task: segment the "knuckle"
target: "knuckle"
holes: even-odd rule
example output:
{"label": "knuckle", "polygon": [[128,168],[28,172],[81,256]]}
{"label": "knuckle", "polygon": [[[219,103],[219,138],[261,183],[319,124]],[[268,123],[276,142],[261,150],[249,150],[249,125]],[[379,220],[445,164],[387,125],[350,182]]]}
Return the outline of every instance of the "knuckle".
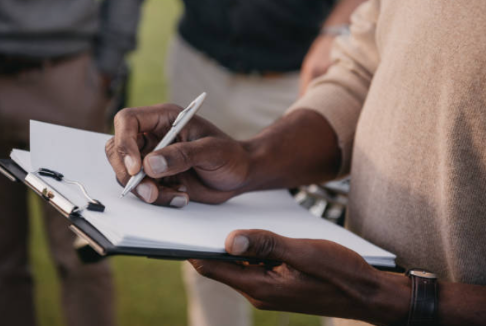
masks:
{"label": "knuckle", "polygon": [[189,166],[191,163],[191,154],[189,150],[188,149],[184,149],[180,146],[176,146],[176,148],[177,154],[180,160],[180,163],[184,166]]}
{"label": "knuckle", "polygon": [[277,244],[275,238],[267,236],[262,236],[260,239],[259,245],[255,247],[255,253],[256,253],[258,257],[267,258],[273,255],[276,251]]}
{"label": "knuckle", "polygon": [[108,158],[109,158],[113,155],[114,149],[114,138],[111,138],[106,142],[105,147],[105,152]]}
{"label": "knuckle", "polygon": [[168,103],[166,104],[165,104],[160,108],[164,111],[172,111],[176,114],[179,114],[180,112],[184,110],[185,109],[176,104],[172,103]]}
{"label": "knuckle", "polygon": [[126,177],[126,173],[124,165],[121,162],[120,158],[117,154],[117,152],[115,149],[115,144],[113,139],[112,137],[105,145],[105,153],[108,160],[115,172],[117,176],[118,180],[124,180]]}
{"label": "knuckle", "polygon": [[118,144],[114,150],[120,157],[123,157],[128,154],[128,150],[126,145],[122,142]]}
{"label": "knuckle", "polygon": [[134,110],[131,108],[124,108],[115,115],[114,119],[114,123],[115,127],[119,126],[125,123],[126,121],[134,116]]}
{"label": "knuckle", "polygon": [[171,202],[174,197],[174,196],[173,192],[169,189],[164,187],[157,187],[157,195],[156,199],[154,203],[155,205],[168,207],[171,206]]}
{"label": "knuckle", "polygon": [[166,103],[155,107],[155,109],[161,116],[163,118],[164,124],[171,125],[175,120],[180,112],[184,110],[184,108],[172,103]]}

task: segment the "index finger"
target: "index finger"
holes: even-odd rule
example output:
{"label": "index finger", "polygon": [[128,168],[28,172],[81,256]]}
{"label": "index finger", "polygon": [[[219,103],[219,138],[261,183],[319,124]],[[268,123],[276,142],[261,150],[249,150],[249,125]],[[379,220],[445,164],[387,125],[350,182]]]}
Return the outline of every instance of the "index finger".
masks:
{"label": "index finger", "polygon": [[123,162],[129,174],[133,176],[139,172],[142,166],[141,156],[137,142],[138,135],[141,133],[154,133],[161,138],[170,127],[172,122],[181,110],[178,106],[169,104],[148,107],[132,108],[123,109],[115,117],[114,124],[115,128],[114,147],[119,163]]}

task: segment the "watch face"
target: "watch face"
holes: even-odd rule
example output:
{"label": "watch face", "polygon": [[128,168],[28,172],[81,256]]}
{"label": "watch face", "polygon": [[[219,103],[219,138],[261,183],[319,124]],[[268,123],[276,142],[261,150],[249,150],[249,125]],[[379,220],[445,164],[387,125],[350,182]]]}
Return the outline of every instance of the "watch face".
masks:
{"label": "watch face", "polygon": [[426,271],[424,270],[410,270],[408,273],[409,275],[423,278],[432,279],[437,279],[437,275]]}

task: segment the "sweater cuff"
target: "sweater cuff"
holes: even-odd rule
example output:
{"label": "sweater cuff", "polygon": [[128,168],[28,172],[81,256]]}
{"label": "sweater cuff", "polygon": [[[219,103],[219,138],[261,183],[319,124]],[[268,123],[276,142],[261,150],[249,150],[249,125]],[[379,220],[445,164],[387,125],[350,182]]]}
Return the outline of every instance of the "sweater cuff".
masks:
{"label": "sweater cuff", "polygon": [[351,165],[352,151],[356,127],[358,120],[362,103],[356,98],[350,95],[344,88],[334,84],[326,84],[325,87],[320,87],[310,88],[305,95],[290,107],[286,113],[287,114],[296,110],[303,109],[308,109],[313,110],[321,114],[329,123],[333,129],[338,139],[339,146],[341,150],[341,164],[338,175],[335,177],[340,177],[349,174]]}

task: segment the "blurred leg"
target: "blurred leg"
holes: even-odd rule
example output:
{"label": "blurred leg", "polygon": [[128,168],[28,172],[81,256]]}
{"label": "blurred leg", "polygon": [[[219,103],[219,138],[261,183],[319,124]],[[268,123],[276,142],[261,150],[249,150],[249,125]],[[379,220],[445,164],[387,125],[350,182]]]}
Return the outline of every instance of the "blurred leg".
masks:
{"label": "blurred leg", "polygon": [[189,316],[188,317],[190,326],[240,326],[251,325],[252,314],[245,298],[232,289],[225,285],[203,277],[199,275],[189,263],[185,262],[182,266],[183,272],[183,276],[186,288],[188,299]]}
{"label": "blurred leg", "polygon": [[[100,79],[89,55],[85,54],[43,70],[27,72],[4,83],[2,91],[7,95],[0,100],[6,109],[2,112],[17,122],[11,126],[10,133],[24,138],[29,125],[29,118],[79,128],[102,132],[105,124],[104,110],[108,101],[101,88]],[[91,265],[83,265],[79,260],[73,246],[74,237],[68,229],[65,218],[46,205],[44,209],[47,233],[50,247],[61,281],[64,312],[70,326],[80,325],[109,326],[114,324],[113,286],[109,267],[107,262]],[[19,119],[20,114],[24,119]]]}
{"label": "blurred leg", "polygon": [[[46,205],[44,209],[45,222],[51,251],[59,274],[61,279],[62,289],[63,307],[69,326],[77,326],[92,325],[109,326],[114,325],[114,291],[110,267],[107,260],[93,264],[82,264],[73,248],[75,237],[68,229],[68,222],[50,206]],[[105,110],[108,102],[101,88],[98,76],[89,57],[85,56],[46,72],[43,81],[51,86],[46,92],[56,99],[58,106],[62,108],[66,116],[60,123],[64,125],[96,131],[103,131],[105,120]],[[72,96],[77,96],[77,102],[73,101]],[[49,116],[49,120],[55,119],[55,116]]]}
{"label": "blurred leg", "polygon": [[[26,197],[26,187],[19,183],[14,183],[0,174],[0,321],[1,325],[31,326],[35,324],[31,271],[28,262],[28,246],[27,242],[28,228]],[[0,158],[7,158],[14,143],[0,139]],[[0,130],[6,122],[2,117],[0,107]]]}
{"label": "blurred leg", "polygon": [[297,72],[278,75],[266,78],[255,75],[244,75],[234,74],[219,66],[212,60],[199,53],[179,38],[175,38],[171,45],[166,68],[169,85],[169,96],[171,101],[182,106],[187,105],[198,95],[204,91],[208,93],[207,100],[197,114],[207,119],[234,138],[239,139],[245,139],[251,137],[283,115],[285,111],[298,97],[299,76]]}
{"label": "blurred leg", "polygon": [[94,264],[83,264],[79,259],[73,247],[75,236],[68,228],[68,221],[53,208],[50,206],[44,205],[44,214],[49,243],[51,250],[62,285],[62,302],[65,316],[67,320],[67,325],[72,326],[110,326],[115,324],[114,319],[114,288],[112,280],[111,270],[107,260],[102,261]]}
{"label": "blurred leg", "polygon": [[[234,138],[239,139],[249,138],[279,118],[298,96],[298,73],[286,74],[272,78],[266,78],[255,76],[235,75],[218,66],[211,60],[200,54],[182,41],[176,38],[173,42],[167,64],[167,72],[170,88],[170,100],[180,105],[186,105],[204,90],[209,94],[206,101],[198,114],[207,119]],[[233,290],[226,286],[200,276],[187,264],[183,264],[183,275],[188,295],[188,312],[191,326],[200,326],[237,325],[246,326],[251,325],[251,311],[245,299]]]}
{"label": "blurred leg", "polygon": [[29,142],[29,120],[36,120],[95,131],[103,130],[105,123],[105,109],[108,101],[101,88],[101,81],[89,54],[84,54],[52,66],[48,66],[41,70],[28,71],[14,77],[0,77],[0,105],[2,109],[1,115],[10,121],[5,132],[10,137]]}
{"label": "blurred leg", "polygon": [[[228,117],[226,124],[232,131],[229,135],[237,139],[249,139],[280,118],[290,106],[297,99],[298,93],[298,85],[299,77],[298,73],[289,73],[272,77],[246,76],[236,75],[233,79],[231,92],[232,96],[226,106],[232,109],[227,111]],[[219,113],[216,111],[208,111],[207,113],[209,118]]]}
{"label": "blurred leg", "polygon": [[[179,40],[174,40],[167,64],[167,72],[170,89],[170,101],[183,106],[187,105],[198,95],[204,91],[209,94],[198,114],[205,116],[205,112],[223,107],[220,94],[225,94],[231,77],[226,72],[222,71],[208,59],[201,57],[197,57],[188,50],[186,46],[181,44]],[[188,314],[189,326],[250,326],[252,317],[250,307],[244,298],[229,287],[200,276],[188,263],[184,263],[182,273],[188,297]],[[225,120],[212,120],[214,124],[220,126]]]}

